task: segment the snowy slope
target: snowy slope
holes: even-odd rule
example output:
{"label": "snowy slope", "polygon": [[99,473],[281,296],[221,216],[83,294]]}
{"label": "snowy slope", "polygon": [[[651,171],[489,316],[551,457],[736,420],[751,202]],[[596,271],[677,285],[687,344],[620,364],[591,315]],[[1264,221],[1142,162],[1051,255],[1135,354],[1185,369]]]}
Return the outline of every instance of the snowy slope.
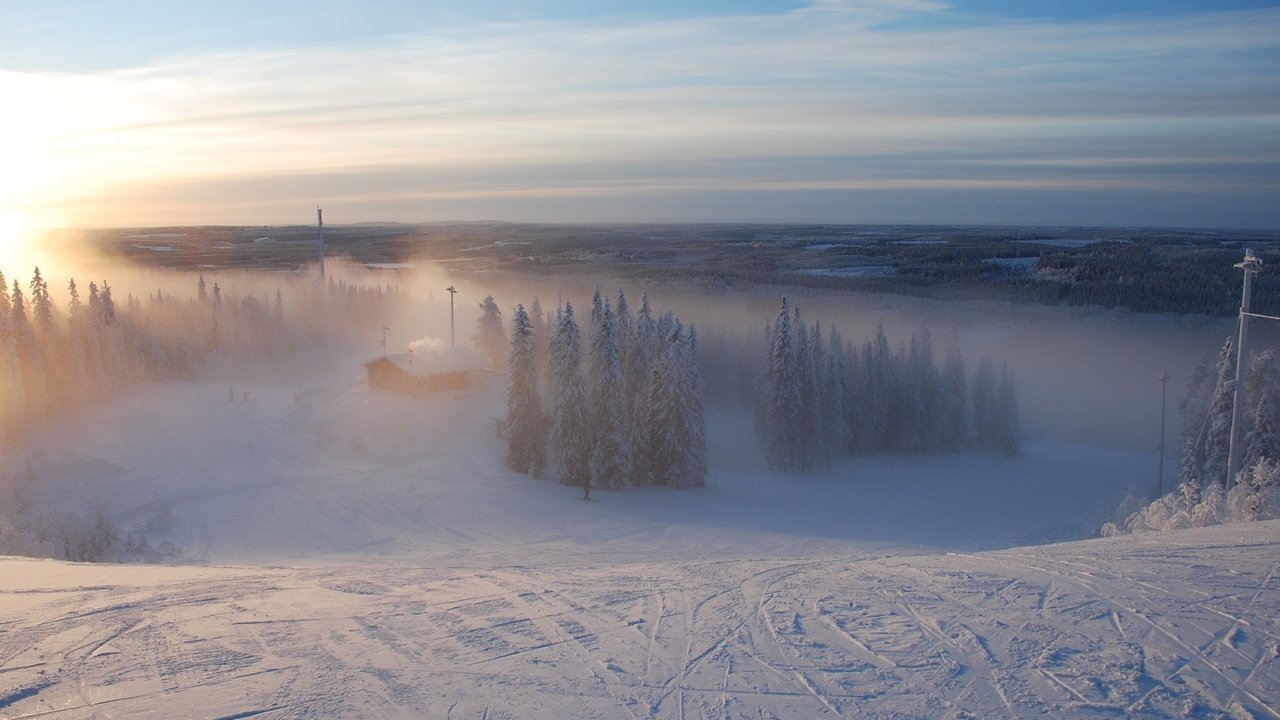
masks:
{"label": "snowy slope", "polygon": [[150,385],[66,419],[27,451],[6,458],[18,477],[28,465],[38,478],[22,490],[34,506],[88,514],[101,503],[122,527],[145,523],[161,510],[173,513],[173,530],[150,536],[152,546],[169,539],[191,559],[218,562],[275,562],[340,555],[404,555],[440,564],[517,563],[552,561],[581,557],[597,562],[603,553],[618,561],[826,553],[988,549],[1088,537],[1109,519],[1131,484],[1154,478],[1154,457],[1071,445],[1032,443],[1018,460],[979,456],[888,457],[843,459],[829,473],[780,475],[764,470],[747,413],[720,413],[709,419],[711,470],[708,487],[687,491],[655,489],[597,493],[595,503],[576,502],[581,491],[508,471],[492,418],[505,412],[501,380],[475,394],[417,401],[352,382],[324,381],[236,387],[236,401],[227,402],[228,386],[205,383]]}
{"label": "snowy slope", "polygon": [[519,717],[1275,717],[1280,709],[1280,577],[1280,521],[982,553],[870,558],[855,556],[712,560],[657,559],[639,563],[454,568],[388,563],[289,569],[81,566],[49,561],[1,559],[0,717]]}
{"label": "snowy slope", "polygon": [[716,414],[711,421],[712,478],[705,489],[600,492],[587,504],[576,490],[508,472],[491,418],[502,413],[502,387],[421,401],[369,390],[346,375],[235,388],[201,383],[146,386],[63,419],[24,450],[4,457],[14,492],[35,507],[81,514],[101,505],[124,527],[171,513],[173,521],[148,530],[153,545],[168,539],[195,565],[101,566],[0,558],[0,718],[53,717],[916,717],[1277,716],[1278,523],[1033,547],[1029,545],[1087,537],[1109,516],[1130,485],[1152,477],[1153,456],[1036,442],[1017,461],[978,456],[850,459],[826,473],[792,477],[763,471],[746,414]]}

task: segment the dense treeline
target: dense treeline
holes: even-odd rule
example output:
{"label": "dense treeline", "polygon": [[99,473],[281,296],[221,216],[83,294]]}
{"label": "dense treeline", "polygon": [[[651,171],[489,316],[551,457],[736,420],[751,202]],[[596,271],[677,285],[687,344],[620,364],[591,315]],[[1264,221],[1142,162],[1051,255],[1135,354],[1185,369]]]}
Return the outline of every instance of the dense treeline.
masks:
{"label": "dense treeline", "polygon": [[941,368],[935,362],[930,331],[923,325],[912,336],[910,342],[893,351],[881,326],[874,339],[865,343],[860,353],[833,328],[825,337],[819,322],[808,327],[784,297],[778,317],[767,330],[767,344],[756,409],[756,430],[767,460],[774,469],[803,472],[829,467],[833,458],[841,454],[902,453],[942,453],[974,448],[1015,456],[1020,450],[1016,392],[1007,364],[997,377],[990,359],[984,357],[970,379],[954,337]]}
{"label": "dense treeline", "polygon": [[[0,271],[0,436],[7,438],[32,421],[96,397],[106,397],[124,387],[144,381],[191,378],[212,359],[222,359],[234,365],[279,357],[293,351],[305,336],[341,329],[383,312],[383,301],[402,300],[399,289],[353,285],[331,278],[325,293],[312,282],[288,283],[260,293],[235,294],[201,276],[195,280],[194,294],[183,299],[157,289],[143,299],[128,293],[121,301],[107,281],[92,281],[85,287],[72,278],[65,284],[66,310],[56,307],[46,279],[37,267],[25,291],[16,279],[9,285]],[[325,312],[306,316],[300,313],[285,321],[284,291],[308,304],[323,300]]]}
{"label": "dense treeline", "polygon": [[[745,286],[772,284],[802,288],[894,294],[933,299],[986,299],[1035,304],[1121,308],[1139,312],[1229,316],[1238,309],[1241,277],[1232,267],[1243,257],[1243,248],[1237,244],[1138,241],[1101,241],[1073,247],[1040,246],[1031,241],[939,241],[926,244],[865,243],[804,253],[765,250],[703,266],[695,264],[632,274],[638,277],[678,277]],[[1280,314],[1280,275],[1261,273],[1254,279],[1254,310],[1267,314]],[[1261,241],[1256,251],[1268,266],[1280,262],[1280,253]]]}
{"label": "dense treeline", "polygon": [[[281,357],[320,340],[324,334],[340,335],[388,313],[388,303],[400,303],[406,298],[397,288],[355,285],[332,277],[327,287],[305,278],[282,278],[274,289],[236,294],[201,276],[194,279],[191,295],[183,298],[157,289],[143,298],[127,293],[122,300],[108,281],[90,281],[86,287],[69,278],[65,286],[65,310],[55,302],[47,281],[38,267],[25,289],[16,279],[10,283],[0,272],[0,447],[32,430],[43,419],[142,382],[197,379],[212,362],[232,371]],[[0,553],[31,554],[80,561],[154,559],[156,551],[148,546],[143,528],[120,531],[101,507],[89,518],[52,515],[22,499],[38,480],[29,472],[23,477],[1,477],[10,491],[0,501]],[[286,295],[309,309],[287,314]]]}
{"label": "dense treeline", "polygon": [[[563,484],[582,487],[587,498],[591,487],[657,486],[684,487],[703,485],[707,473],[705,423],[696,327],[687,327],[670,311],[655,319],[646,294],[634,317],[622,291],[615,305],[596,291],[587,323],[586,357],[584,362],[582,333],[573,306],[567,302],[545,319],[536,299],[529,314],[522,304],[515,309],[510,339],[507,438],[507,462],[513,469],[539,477],[553,463]],[[476,343],[484,347],[492,344],[492,311],[482,304],[487,313],[480,320]],[[540,378],[547,386],[545,401],[539,389]]]}

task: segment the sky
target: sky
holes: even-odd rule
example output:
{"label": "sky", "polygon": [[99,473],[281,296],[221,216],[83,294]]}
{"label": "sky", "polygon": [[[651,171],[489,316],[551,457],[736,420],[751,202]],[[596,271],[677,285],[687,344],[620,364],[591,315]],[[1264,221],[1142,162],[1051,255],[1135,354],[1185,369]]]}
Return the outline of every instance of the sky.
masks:
{"label": "sky", "polygon": [[871,222],[1280,228],[1280,2],[1172,0],[660,0],[644,3],[580,0],[549,4],[518,0],[219,1],[0,1],[0,241],[43,227],[306,224],[322,204],[327,222],[489,220],[552,222]]}

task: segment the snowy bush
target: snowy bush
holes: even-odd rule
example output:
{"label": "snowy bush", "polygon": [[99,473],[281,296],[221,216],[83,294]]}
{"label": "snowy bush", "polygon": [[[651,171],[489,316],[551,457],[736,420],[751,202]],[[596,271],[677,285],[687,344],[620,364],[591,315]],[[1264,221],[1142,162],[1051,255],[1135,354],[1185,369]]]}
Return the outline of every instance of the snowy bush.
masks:
{"label": "snowy bush", "polygon": [[[1103,536],[1149,531],[1162,531],[1190,527],[1280,518],[1280,463],[1264,459],[1237,476],[1237,481],[1230,491],[1224,491],[1221,483],[1213,483],[1198,493],[1185,492],[1181,487],[1130,514],[1120,523],[1108,523],[1100,530]],[[1194,503],[1189,502],[1188,498],[1196,499]]]}
{"label": "snowy bush", "polygon": [[176,548],[167,553],[150,545],[145,531],[157,520],[172,523],[172,515],[166,509],[126,533],[122,533],[105,509],[98,506],[88,518],[67,514],[56,515],[27,513],[11,519],[0,514],[0,554],[65,560],[75,562],[137,562],[152,563],[161,562],[166,554],[176,555]]}

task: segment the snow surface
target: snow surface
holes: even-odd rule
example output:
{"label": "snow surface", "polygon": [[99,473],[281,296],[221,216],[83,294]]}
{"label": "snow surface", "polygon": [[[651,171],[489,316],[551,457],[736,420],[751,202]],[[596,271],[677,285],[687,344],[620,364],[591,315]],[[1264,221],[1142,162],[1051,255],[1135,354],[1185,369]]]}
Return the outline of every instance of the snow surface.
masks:
{"label": "snow surface", "polygon": [[706,560],[661,557],[653,561],[454,567],[409,562],[289,568],[75,566],[52,561],[0,560],[0,593],[7,609],[3,623],[0,710],[8,718],[55,717],[708,717],[1275,717],[1279,697],[1277,559],[1280,524],[1275,521],[985,553],[873,558],[850,556]]}
{"label": "snow surface", "polygon": [[12,469],[30,466],[38,480],[18,488],[34,506],[86,513],[101,504],[125,528],[171,512],[174,526],[148,534],[153,546],[167,539],[198,565],[104,566],[5,558],[0,568],[0,717],[997,717],[1276,717],[1280,708],[1279,521],[1025,548],[1092,535],[1134,484],[1153,475],[1153,456],[1038,441],[1015,461],[980,456],[850,458],[826,473],[791,477],[764,471],[746,413],[713,413],[709,424],[712,474],[705,489],[600,491],[583,503],[577,490],[505,470],[494,421],[504,403],[500,379],[478,392],[418,400],[364,388],[355,362],[339,375],[249,386],[202,383],[147,386],[63,419],[39,442],[3,460]]}

